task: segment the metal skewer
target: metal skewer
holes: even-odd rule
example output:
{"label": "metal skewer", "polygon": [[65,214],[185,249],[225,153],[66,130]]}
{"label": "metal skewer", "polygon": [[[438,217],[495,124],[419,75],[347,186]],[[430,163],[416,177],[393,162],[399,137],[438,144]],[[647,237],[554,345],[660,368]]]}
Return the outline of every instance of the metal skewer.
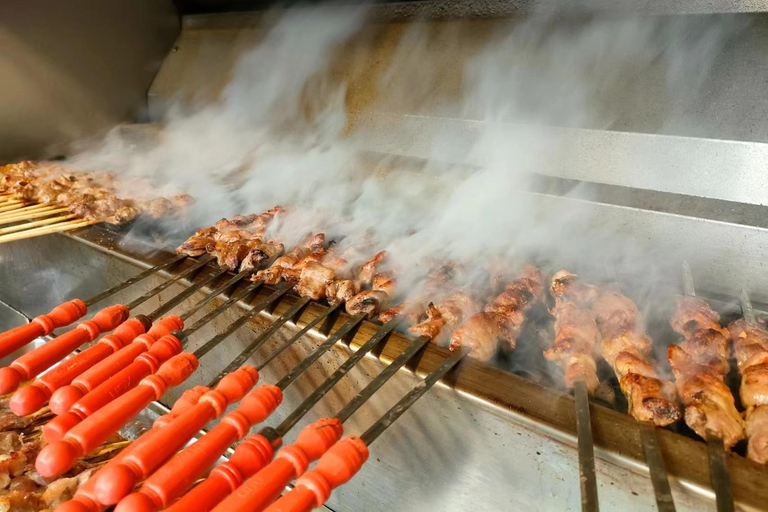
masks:
{"label": "metal skewer", "polygon": [[[722,439],[713,435],[709,435],[706,440],[707,444],[707,450],[710,473],[710,482],[715,492],[716,496],[717,512],[734,512],[734,504],[729,470],[726,458],[726,451]],[[695,290],[691,270],[687,261],[683,261],[683,282],[685,295],[695,297]]]}
{"label": "metal skewer", "polygon": [[581,379],[574,382],[575,407],[577,430],[581,499],[583,512],[597,512],[599,509],[594,456],[594,443],[592,433],[588,393],[585,381]]}
{"label": "metal skewer", "polygon": [[641,440],[646,461],[648,465],[654,492],[657,508],[659,512],[675,512],[675,507],[664,459],[658,441],[657,431],[653,422],[640,422],[640,430]]}

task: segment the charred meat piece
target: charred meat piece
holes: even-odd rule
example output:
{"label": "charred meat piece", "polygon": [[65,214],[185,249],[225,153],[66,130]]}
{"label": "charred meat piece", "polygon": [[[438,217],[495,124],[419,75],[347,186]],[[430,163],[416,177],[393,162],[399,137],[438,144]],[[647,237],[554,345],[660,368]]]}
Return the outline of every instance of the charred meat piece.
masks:
{"label": "charred meat piece", "polygon": [[322,249],[324,245],[325,241],[323,232],[315,235],[310,235],[304,238],[300,243],[285,254],[277,258],[273,264],[267,269],[259,270],[250,280],[262,282],[266,284],[274,285],[278,283],[283,279],[284,271],[293,268],[302,258],[311,253]]}
{"label": "charred meat piece", "polygon": [[318,300],[326,296],[326,287],[337,277],[335,271],[315,261],[311,261],[302,267],[299,282],[295,288],[300,295],[314,300]]}
{"label": "charred meat piece", "polygon": [[253,270],[264,264],[281,253],[284,248],[283,244],[275,241],[262,241],[258,239],[253,239],[246,242],[248,249],[248,253],[243,259],[240,265],[240,271],[249,270]]}
{"label": "charred meat piece", "polygon": [[571,388],[577,379],[584,379],[589,392],[593,393],[599,384],[596,369],[596,364],[594,356],[595,347],[600,342],[600,336],[595,319],[594,314],[591,310],[582,308],[571,302],[558,298],[555,306],[551,312],[555,319],[555,341],[552,347],[544,352],[544,357],[548,360],[558,363],[564,370],[565,385]]}
{"label": "charred meat piece", "polygon": [[192,257],[200,256],[208,252],[209,247],[214,247],[215,245],[214,235],[216,234],[216,230],[214,227],[210,227],[199,230],[176,249],[176,252],[180,254],[185,254]]}
{"label": "charred meat piece", "polygon": [[439,344],[448,340],[450,335],[469,317],[479,312],[481,305],[472,296],[465,292],[458,291],[449,294],[436,304],[430,303],[427,308],[427,317],[425,321],[411,327],[409,331],[419,336],[426,336],[434,343]]}
{"label": "charred meat piece", "polygon": [[326,296],[330,305],[335,305],[347,302],[358,293],[361,291],[358,282],[347,279],[337,279],[328,284],[326,291]]}
{"label": "charred meat piece", "polygon": [[374,276],[377,272],[377,266],[383,261],[386,256],[386,251],[381,251],[368,261],[362,264],[358,276],[359,284],[362,286],[371,284]]}

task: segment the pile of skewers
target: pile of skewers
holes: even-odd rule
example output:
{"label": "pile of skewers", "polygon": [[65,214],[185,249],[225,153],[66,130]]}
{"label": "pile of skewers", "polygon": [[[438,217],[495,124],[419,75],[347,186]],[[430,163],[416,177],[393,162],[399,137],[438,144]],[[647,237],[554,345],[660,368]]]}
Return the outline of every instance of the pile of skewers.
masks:
{"label": "pile of skewers", "polygon": [[[187,265],[181,273],[128,304],[111,306],[0,371],[0,394],[13,393],[7,406],[24,421],[49,410],[56,415],[42,424],[46,446],[37,445],[36,471],[46,479],[64,475],[117,432],[134,415],[173,386],[181,385],[196,369],[200,359],[261,311],[273,311],[291,289],[300,297],[209,383],[186,391],[168,415],[85,481],[81,478],[71,500],[59,506],[60,511],[104,510],[115,504],[118,511],[185,510],[194,505],[195,510],[308,510],[325,502],[331,489],[350,479],[368,457],[368,445],[428,389],[467,356],[488,362],[498,351],[513,352],[532,307],[549,305],[554,322],[554,343],[542,355],[562,369],[563,384],[574,389],[578,403],[599,387],[597,361],[600,357],[613,369],[628,403],[628,413],[650,428],[670,425],[683,417],[696,433],[729,449],[747,435],[749,439],[748,457],[763,464],[768,457],[767,401],[761,387],[768,374],[768,333],[748,316],[723,330],[716,312],[690,292],[681,298],[670,325],[684,340],[668,349],[675,384],[662,375],[651,357],[653,345],[635,302],[620,293],[583,282],[565,269],[554,274],[547,292],[541,270],[527,264],[494,295],[487,298],[462,286],[461,266],[453,263],[437,264],[424,278],[417,291],[396,305],[397,281],[387,266],[387,252],[375,252],[368,244],[346,245],[328,243],[322,233],[310,233],[287,252],[283,243],[265,236],[284,210],[275,208],[259,215],[238,216],[197,232],[177,249],[177,257],[86,301],[73,300],[15,330],[0,335],[0,357],[8,354],[31,340],[82,318],[89,306],[170,265]],[[414,335],[408,348],[333,418],[324,419],[301,431],[297,443],[277,451],[285,435],[351,368],[400,326]],[[343,422],[429,342],[448,346],[453,354],[364,435],[341,439]],[[338,342],[349,341],[365,319],[381,321],[376,334],[365,343],[280,424],[246,437],[251,426],[266,420],[280,404],[284,390]],[[318,329],[328,337],[280,381],[255,387],[261,370],[311,329]],[[189,337],[236,302],[250,299],[268,285],[272,291],[223,331],[206,341],[193,353],[183,352]],[[297,324],[311,301],[326,301],[327,309],[253,367],[246,364],[285,323]],[[187,290],[151,313],[129,317],[139,305],[180,279],[196,274],[202,275]],[[745,423],[724,380],[729,368],[731,339],[742,378],[741,403],[747,408]],[[237,402],[239,407],[193,445],[183,448],[194,434]],[[179,316],[166,314],[206,285],[213,290]],[[213,469],[202,483],[194,485],[232,444],[243,440],[230,461]],[[229,299],[188,326],[187,322],[218,296],[230,290]],[[114,328],[113,332],[59,366],[53,366],[77,348]],[[350,317],[331,334],[334,317],[343,308]],[[287,484],[299,476],[295,489],[273,504]],[[303,475],[311,461],[320,459],[317,468]],[[200,270],[213,260],[219,265],[214,271]]]}
{"label": "pile of skewers", "polygon": [[119,183],[114,176],[107,173],[74,172],[54,163],[25,161],[0,167],[0,243],[68,231],[103,222],[119,225],[129,223],[141,215],[156,219],[178,212],[189,205],[193,198],[186,195],[179,195],[170,199],[162,197],[145,200],[118,197]]}

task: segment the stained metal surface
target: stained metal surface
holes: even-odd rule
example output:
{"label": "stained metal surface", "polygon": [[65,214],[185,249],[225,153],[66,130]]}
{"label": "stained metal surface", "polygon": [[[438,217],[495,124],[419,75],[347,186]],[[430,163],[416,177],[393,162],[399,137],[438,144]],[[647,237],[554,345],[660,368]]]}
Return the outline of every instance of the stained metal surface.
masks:
{"label": "stained metal surface", "polygon": [[[525,389],[525,381],[518,378],[504,384],[496,379],[507,373],[490,371],[485,392],[471,395],[438,385],[384,433],[372,448],[371,460],[351,482],[335,491],[328,505],[334,511],[434,510],[506,510],[518,508],[547,511],[577,510],[580,505],[574,417],[556,428],[563,414],[573,410],[573,399],[548,393],[513,406],[503,406],[499,398],[486,398],[487,393],[507,393]],[[106,271],[100,277],[110,285],[136,273],[136,267],[116,257],[122,250],[96,250],[74,238],[85,233],[72,236],[53,236],[14,243],[0,249],[0,261],[12,251],[20,265],[0,265],[0,278],[9,283],[0,294],[23,295],[24,308],[32,314],[45,310],[65,293],[56,291],[56,282],[67,283],[80,278],[80,291],[89,296],[105,283],[81,280],[96,268]],[[652,485],[642,458],[639,434],[623,415],[595,407],[596,467],[601,505],[607,510],[645,511],[654,508]],[[271,316],[263,312],[213,351],[186,385],[172,389],[162,400],[169,405],[187,388],[208,382],[268,325],[269,320],[281,316],[292,304],[287,300]],[[288,443],[305,424],[334,415],[382,370],[383,364],[371,356],[365,358],[285,437]],[[283,404],[266,425],[276,426],[347,358],[349,350],[338,344],[287,390]],[[344,425],[347,433],[361,434],[418,382],[411,373],[401,370]],[[696,476],[694,481],[676,476],[672,487],[679,510],[701,510],[713,506],[713,498],[706,490],[706,477]],[[58,277],[50,282],[50,292],[36,298],[14,292],[24,268],[34,272],[31,262],[38,262],[41,254],[67,254],[69,258],[46,258],[48,273]],[[263,382],[275,383],[316,347],[315,337],[305,337],[260,371]],[[664,431],[661,446],[675,473],[681,472],[680,461],[690,459],[693,466],[703,453],[689,449],[703,445]],[[286,325],[250,359],[249,364],[257,364],[321,310],[312,305],[298,326]],[[193,350],[243,314],[232,310],[213,321],[190,339],[189,350]],[[388,363],[408,344],[397,338],[388,340],[381,357]],[[431,345],[418,363],[420,376],[429,371],[438,363]],[[615,427],[629,437],[617,442],[624,448],[605,450],[606,435],[616,437]],[[143,306],[151,310],[182,288],[175,286]],[[460,371],[457,384],[462,390],[464,377],[484,370],[472,363]],[[365,323],[352,346],[356,347],[376,331]],[[681,444],[686,448],[678,455],[669,446]],[[555,423],[549,425],[538,418],[541,413]],[[158,280],[147,280],[144,290],[156,285]],[[156,262],[136,260],[145,268]],[[202,292],[188,301],[192,304],[204,296]],[[140,290],[126,290],[126,294],[140,295]],[[393,347],[403,347],[393,354]]]}

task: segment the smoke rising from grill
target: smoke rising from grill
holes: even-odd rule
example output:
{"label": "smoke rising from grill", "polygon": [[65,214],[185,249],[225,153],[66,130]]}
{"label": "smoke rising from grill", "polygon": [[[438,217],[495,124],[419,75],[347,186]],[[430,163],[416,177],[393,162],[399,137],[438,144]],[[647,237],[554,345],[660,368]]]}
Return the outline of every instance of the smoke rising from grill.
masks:
{"label": "smoke rising from grill", "polygon": [[[471,261],[473,269],[481,269],[483,258],[502,257],[513,265],[534,257],[549,270],[565,267],[609,270],[602,278],[632,270],[642,284],[640,294],[657,294],[661,282],[668,291],[677,287],[677,269],[648,264],[659,261],[652,244],[623,236],[623,225],[612,225],[578,200],[588,193],[580,189],[570,189],[567,201],[524,191],[543,187],[536,175],[562,150],[553,143],[546,126],[623,129],[626,113],[622,102],[666,99],[677,105],[695,105],[696,88],[715,63],[719,49],[742,27],[735,20],[591,17],[560,24],[553,13],[535,13],[522,23],[464,22],[464,24],[411,24],[384,62],[364,62],[366,45],[378,44],[359,29],[366,23],[366,9],[295,9],[269,17],[267,35],[237,63],[230,82],[215,103],[191,104],[181,102],[169,108],[159,140],[148,148],[135,148],[116,130],[101,143],[72,158],[75,166],[110,170],[152,180],[163,193],[188,192],[198,199],[190,224],[201,227],[237,213],[259,212],[278,204],[294,208],[271,233],[290,245],[309,231],[324,231],[342,244],[370,240],[372,252],[383,248],[390,250],[390,264],[405,285],[428,269],[427,257]],[[355,81],[355,66],[381,66],[374,93],[362,108],[376,112],[406,112],[487,121],[476,137],[437,136],[429,141],[435,157],[424,163],[366,154],[352,113],[361,106],[351,101],[361,84]],[[454,59],[472,23],[488,23],[487,35],[472,40],[472,58]],[[648,128],[664,133],[685,122],[685,112],[670,111],[660,123],[649,116]],[[644,73],[666,73],[667,91],[643,91]]]}

